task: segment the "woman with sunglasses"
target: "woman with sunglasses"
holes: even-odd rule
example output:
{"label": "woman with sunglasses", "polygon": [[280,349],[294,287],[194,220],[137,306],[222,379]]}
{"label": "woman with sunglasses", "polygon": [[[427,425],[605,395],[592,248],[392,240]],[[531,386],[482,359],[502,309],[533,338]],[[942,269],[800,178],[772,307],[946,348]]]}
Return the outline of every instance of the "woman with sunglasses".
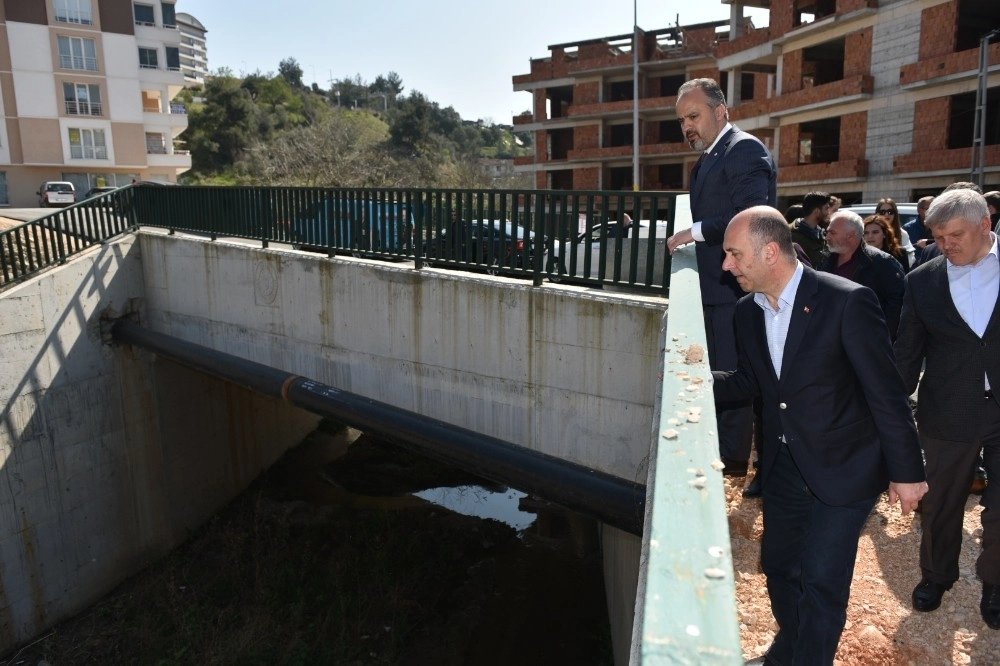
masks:
{"label": "woman with sunglasses", "polygon": [[911,242],[907,233],[902,227],[896,202],[890,197],[881,198],[876,206],[876,215],[885,220],[891,227],[903,251],[902,256],[899,260],[905,270],[907,271],[914,266],[915,249]]}
{"label": "woman with sunglasses", "polygon": [[906,253],[902,250],[891,225],[886,218],[878,215],[872,215],[864,220],[864,239],[867,244],[885,252],[896,258],[904,268],[907,266]]}

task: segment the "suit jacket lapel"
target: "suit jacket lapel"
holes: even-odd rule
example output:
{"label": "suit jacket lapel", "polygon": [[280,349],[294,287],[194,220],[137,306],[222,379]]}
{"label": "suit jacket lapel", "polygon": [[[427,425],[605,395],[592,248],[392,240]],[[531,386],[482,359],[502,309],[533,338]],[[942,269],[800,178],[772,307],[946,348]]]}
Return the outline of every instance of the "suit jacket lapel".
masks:
{"label": "suit jacket lapel", "polygon": [[704,162],[701,164],[698,175],[699,179],[703,179],[714,168],[721,162],[721,158],[725,153],[734,135],[736,128],[732,127],[716,144],[710,153],[704,154]]}
{"label": "suit jacket lapel", "polygon": [[766,360],[764,364],[767,368],[769,372],[769,377],[772,382],[778,384],[778,378],[771,360],[770,351],[768,346],[767,335],[764,320],[764,314],[763,310],[760,306],[755,304],[753,311],[753,324],[758,333],[755,337],[758,348],[756,351],[757,356]]}
{"label": "suit jacket lapel", "polygon": [[[789,368],[803,341],[811,319],[811,314],[817,305],[815,301],[819,283],[811,269],[805,268],[797,290],[788,331],[785,342],[782,359],[782,368]],[[783,371],[782,376],[788,375]]]}

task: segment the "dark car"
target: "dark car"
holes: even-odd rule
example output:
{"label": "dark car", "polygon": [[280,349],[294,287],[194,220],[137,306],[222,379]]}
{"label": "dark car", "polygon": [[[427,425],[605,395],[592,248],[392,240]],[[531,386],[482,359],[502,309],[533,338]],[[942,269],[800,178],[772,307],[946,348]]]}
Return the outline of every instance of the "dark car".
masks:
{"label": "dark car", "polygon": [[503,266],[519,268],[531,267],[533,254],[535,250],[535,234],[508,221],[492,220],[462,221],[458,220],[452,222],[435,237],[424,242],[423,254],[427,263],[436,263],[440,261],[479,264],[489,267]]}
{"label": "dark car", "polygon": [[101,195],[106,193],[115,191],[118,187],[106,186],[100,186],[98,187],[94,187],[88,190],[84,196],[84,200],[90,199]]}
{"label": "dark car", "polygon": [[373,251],[384,252],[404,252],[409,249],[413,223],[412,216],[401,201],[327,198],[317,202],[295,217],[291,225],[291,240],[297,249],[316,251],[326,251],[330,248],[363,252]]}

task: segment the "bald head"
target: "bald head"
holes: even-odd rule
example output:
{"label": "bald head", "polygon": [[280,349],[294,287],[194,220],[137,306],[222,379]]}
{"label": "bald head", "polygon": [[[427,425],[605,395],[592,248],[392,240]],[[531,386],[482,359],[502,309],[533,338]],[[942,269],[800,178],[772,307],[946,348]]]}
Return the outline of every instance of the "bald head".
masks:
{"label": "bald head", "polygon": [[734,276],[744,291],[765,293],[769,299],[776,300],[797,266],[797,261],[792,243],[790,229],[782,214],[775,209],[767,206],[757,206],[738,213],[729,224],[725,233],[724,248],[726,255],[723,268]]}

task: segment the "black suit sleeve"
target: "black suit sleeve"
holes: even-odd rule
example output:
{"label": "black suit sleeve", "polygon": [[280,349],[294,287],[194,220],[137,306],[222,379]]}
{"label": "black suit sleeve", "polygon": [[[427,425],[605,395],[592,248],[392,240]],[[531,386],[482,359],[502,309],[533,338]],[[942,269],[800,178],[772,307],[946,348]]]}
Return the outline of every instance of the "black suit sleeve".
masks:
{"label": "black suit sleeve", "polygon": [[916,390],[926,350],[927,336],[927,331],[915,308],[914,289],[911,279],[912,275],[908,275],[905,281],[905,290],[897,336],[894,346],[896,365],[909,395]]}
{"label": "black suit sleeve", "polygon": [[772,169],[771,159],[763,145],[754,140],[747,138],[736,142],[729,150],[721,165],[725,173],[726,193],[719,193],[730,197],[731,208],[723,214],[710,216],[702,220],[701,232],[707,243],[715,245],[723,242],[725,231],[730,221],[738,212],[754,206],[768,204]]}
{"label": "black suit sleeve", "polygon": [[855,289],[848,297],[841,323],[841,339],[851,367],[858,379],[873,420],[891,481],[902,483],[916,483],[924,480],[923,466],[915,427],[903,383],[895,364],[892,347],[888,337],[883,332],[885,326],[881,309],[873,291],[866,289]]}

